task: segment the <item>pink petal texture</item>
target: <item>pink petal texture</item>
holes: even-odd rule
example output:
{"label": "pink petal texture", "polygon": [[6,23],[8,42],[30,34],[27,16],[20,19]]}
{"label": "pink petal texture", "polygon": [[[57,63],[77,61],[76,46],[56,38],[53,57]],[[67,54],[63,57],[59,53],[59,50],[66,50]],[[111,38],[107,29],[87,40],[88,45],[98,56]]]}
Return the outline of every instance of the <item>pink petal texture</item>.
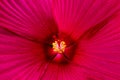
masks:
{"label": "pink petal texture", "polygon": [[106,22],[107,23],[108,20],[105,19],[111,18],[111,15],[112,17],[115,12],[119,10],[120,6],[118,5],[120,5],[120,1],[118,0],[54,0],[54,6],[53,4],[54,14],[55,18],[58,25],[59,29],[60,30],[69,34],[73,36],[72,37],[76,39],[80,38],[80,36],[84,34],[88,29],[95,27],[95,26],[100,24],[100,22],[103,26]]}
{"label": "pink petal texture", "polygon": [[[1,18],[0,16],[1,23],[1,27],[5,28],[16,34],[21,35],[19,36],[24,37],[29,39],[33,38],[39,40],[44,40],[45,37],[49,35],[47,34],[54,33],[57,31],[57,28],[54,21],[53,16],[52,18],[51,2],[50,0],[49,1],[45,0],[47,1],[37,0],[36,1],[30,0],[32,1],[26,0],[27,1],[21,0],[18,1],[14,0],[10,0],[12,1],[7,0],[3,0],[0,2]],[[54,28],[49,28],[52,26]],[[48,5],[49,3],[49,7]]]}
{"label": "pink petal texture", "polygon": [[[120,80],[120,0],[1,0],[0,3],[0,80]],[[57,40],[60,41],[62,40],[65,41],[66,45],[65,51],[61,53],[53,51],[53,47],[52,43]]]}

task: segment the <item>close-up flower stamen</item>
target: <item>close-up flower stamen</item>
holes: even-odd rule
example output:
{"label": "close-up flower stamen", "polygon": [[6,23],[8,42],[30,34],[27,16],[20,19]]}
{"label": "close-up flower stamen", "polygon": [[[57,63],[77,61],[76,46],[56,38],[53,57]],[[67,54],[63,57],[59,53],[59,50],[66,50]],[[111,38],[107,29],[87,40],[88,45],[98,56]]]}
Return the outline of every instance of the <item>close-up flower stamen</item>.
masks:
{"label": "close-up flower stamen", "polygon": [[64,52],[66,47],[66,43],[63,41],[58,40],[52,43],[54,53],[55,52],[60,53],[60,54]]}

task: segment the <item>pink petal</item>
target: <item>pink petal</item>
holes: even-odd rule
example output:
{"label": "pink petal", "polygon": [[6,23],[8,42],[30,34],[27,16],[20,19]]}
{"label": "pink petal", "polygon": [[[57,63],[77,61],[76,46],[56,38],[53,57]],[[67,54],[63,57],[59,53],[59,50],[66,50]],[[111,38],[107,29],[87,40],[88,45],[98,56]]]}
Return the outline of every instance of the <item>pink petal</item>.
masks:
{"label": "pink petal", "polygon": [[8,29],[10,31],[15,33],[16,34],[28,39],[35,39],[42,40],[47,36],[50,34],[57,32],[57,28],[54,19],[53,21],[51,6],[51,0],[35,0],[37,1],[32,0],[28,1],[29,0],[22,0],[18,1],[14,0],[8,1],[10,0],[2,0],[0,3],[0,10],[1,8],[0,13],[1,13],[0,18],[0,23],[1,27]]}
{"label": "pink petal", "polygon": [[82,67],[82,68],[86,69],[86,74],[87,72],[88,78],[89,78],[97,80],[120,80],[120,13],[119,13],[105,25],[104,28],[99,31],[99,33],[98,33],[93,37],[89,39],[88,40],[88,36],[90,33],[83,39],[79,45],[79,47],[77,51],[77,53],[74,59],[73,63],[77,65],[78,69]]}
{"label": "pink petal", "polygon": [[85,33],[88,29],[93,27],[97,25],[101,22],[101,24],[103,24],[105,19],[106,19],[115,13],[116,13],[116,12],[120,7],[119,8],[120,2],[119,0],[54,0],[53,6],[54,16],[58,25],[60,31],[67,33],[70,35],[75,39],[81,38],[79,37]]}
{"label": "pink petal", "polygon": [[[0,34],[0,79],[3,80],[9,79],[22,80],[26,80],[30,75],[34,75],[30,73],[36,72],[34,73],[38,72],[35,70],[43,67],[44,69],[44,66],[46,63],[45,61],[42,47],[40,45],[28,40],[17,37],[19,36],[15,36],[11,35],[13,36],[2,34]],[[41,65],[43,64],[44,62],[44,65]],[[43,71],[44,70],[40,71],[43,72]],[[35,71],[32,70],[34,69]]]}

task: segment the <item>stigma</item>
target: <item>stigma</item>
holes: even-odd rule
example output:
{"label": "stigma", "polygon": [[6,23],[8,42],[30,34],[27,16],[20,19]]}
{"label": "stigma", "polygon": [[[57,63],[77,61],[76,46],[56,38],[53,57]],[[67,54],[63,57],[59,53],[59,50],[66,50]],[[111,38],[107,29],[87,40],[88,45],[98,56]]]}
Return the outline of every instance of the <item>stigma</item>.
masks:
{"label": "stigma", "polygon": [[65,50],[66,46],[66,45],[65,41],[55,40],[57,41],[55,41],[52,43],[52,47],[54,52],[62,54]]}

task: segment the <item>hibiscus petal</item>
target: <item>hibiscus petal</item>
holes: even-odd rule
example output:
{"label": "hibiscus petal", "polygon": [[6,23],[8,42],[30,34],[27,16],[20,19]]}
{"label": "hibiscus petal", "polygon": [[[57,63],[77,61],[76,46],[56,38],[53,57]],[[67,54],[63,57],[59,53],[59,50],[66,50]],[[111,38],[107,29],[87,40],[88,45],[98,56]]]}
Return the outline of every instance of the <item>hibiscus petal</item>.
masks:
{"label": "hibiscus petal", "polygon": [[54,0],[53,4],[53,8],[54,16],[58,25],[60,31],[62,31],[69,34],[70,35],[75,39],[81,38],[79,37],[84,34],[88,29],[95,26],[106,19],[107,18],[114,14],[120,7],[119,8],[120,3],[119,0]]}
{"label": "hibiscus petal", "polygon": [[[30,73],[36,72],[34,73],[37,73],[36,69],[37,71],[40,68],[44,68],[45,64],[46,64],[45,59],[45,58],[42,46],[41,45],[25,39],[21,38],[18,36],[7,34],[8,33],[4,31],[6,30],[0,30],[5,33],[3,35],[3,33],[1,34],[0,32],[0,78],[3,80],[13,79],[18,80],[24,80],[28,79],[29,76],[34,75]],[[42,69],[39,73],[43,72],[43,71]],[[45,63],[44,64],[44,65],[41,64]],[[34,71],[33,70],[34,68]]]}
{"label": "hibiscus petal", "polygon": [[78,51],[77,49],[76,55],[74,59],[73,63],[77,63],[75,64],[79,65],[75,67],[81,68],[81,66],[87,70],[86,73],[88,74],[88,78],[94,79],[97,80],[95,79],[106,80],[120,80],[120,13],[117,13],[116,16],[109,21],[104,27],[104,28],[99,31],[99,33],[98,33],[93,37],[89,39],[88,40],[88,36],[90,33],[83,39],[82,40],[79,44]]}
{"label": "hibiscus petal", "polygon": [[48,36],[50,34],[57,32],[57,28],[54,19],[53,21],[51,6],[51,0],[35,0],[37,1],[31,0],[20,0],[18,1],[14,0],[8,1],[10,0],[2,0],[0,3],[0,14],[1,12],[0,21],[0,26],[7,29],[16,34],[28,39],[33,39],[42,40]]}

